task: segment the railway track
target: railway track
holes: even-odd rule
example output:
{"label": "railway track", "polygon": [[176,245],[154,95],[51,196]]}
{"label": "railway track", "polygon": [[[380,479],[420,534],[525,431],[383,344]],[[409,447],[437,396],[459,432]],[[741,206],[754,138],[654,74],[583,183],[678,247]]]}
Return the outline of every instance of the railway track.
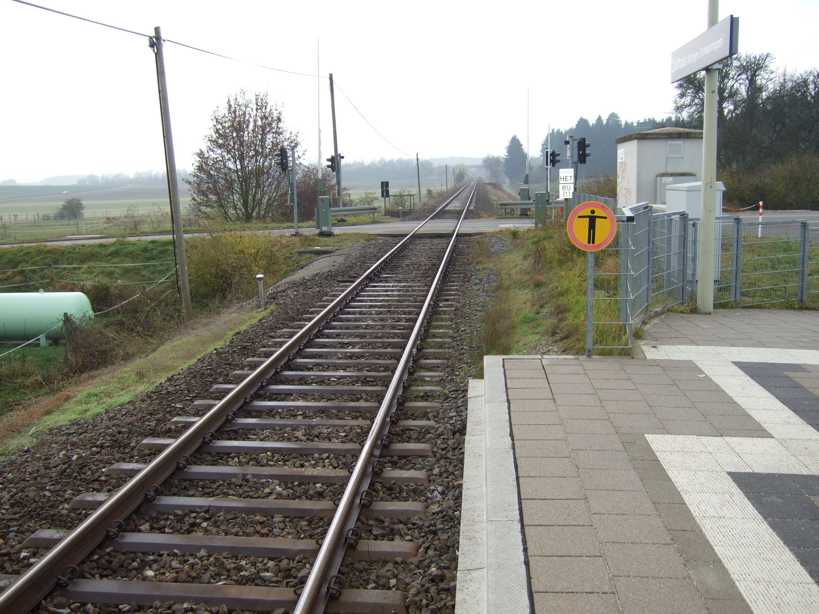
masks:
{"label": "railway track", "polygon": [[[73,531],[39,530],[24,545],[49,550],[0,595],[0,614],[34,610],[48,595],[60,595],[75,603],[151,605],[157,603],[196,603],[229,610],[315,612],[405,612],[404,595],[398,591],[348,587],[343,574],[353,561],[386,562],[413,558],[418,547],[409,540],[377,539],[365,522],[409,522],[426,513],[419,491],[426,483],[431,446],[423,433],[434,425],[458,291],[457,280],[446,279],[460,225],[474,201],[475,185],[461,189],[362,275],[334,289],[292,328],[262,342],[243,368],[212,388],[213,398],[194,402],[189,415],[172,418],[181,433],[175,438],[147,438],[140,447],[160,451],[149,463],[117,463],[106,470],[107,476],[124,480],[115,492],[88,492],[76,498],[71,505],[91,512]],[[227,584],[207,582],[208,573],[191,573],[201,581],[171,582],[153,580],[146,562],[163,553],[197,555],[205,566],[218,564],[218,556],[268,561],[281,558],[300,566],[298,574],[253,571],[259,582],[249,583],[244,575]],[[449,238],[418,238],[417,231],[435,216],[453,217],[454,230]],[[255,530],[237,518],[255,518]],[[98,577],[107,566],[114,578]],[[158,513],[172,520],[157,523]],[[179,524],[193,529],[177,532]]]}

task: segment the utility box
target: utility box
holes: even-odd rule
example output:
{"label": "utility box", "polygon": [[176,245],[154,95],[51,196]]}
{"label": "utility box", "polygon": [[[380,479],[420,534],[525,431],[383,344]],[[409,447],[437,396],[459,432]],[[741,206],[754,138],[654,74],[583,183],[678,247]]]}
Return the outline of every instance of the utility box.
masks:
{"label": "utility box", "polygon": [[535,205],[535,226],[540,227],[545,226],[546,218],[546,212],[548,204],[548,196],[546,192],[536,192],[534,201]]}
{"label": "utility box", "polygon": [[[667,202],[666,211],[670,213],[677,212],[687,212],[689,219],[700,220],[701,216],[702,182],[694,182],[669,185],[666,189]],[[721,263],[722,224],[717,220],[715,227],[715,281],[720,279]],[[722,215],[723,199],[725,188],[723,182],[716,182],[714,190],[715,196],[715,214],[717,218]],[[694,249],[689,249],[689,270],[694,271],[695,258]]]}
{"label": "utility box", "polygon": [[318,205],[316,212],[316,224],[319,236],[333,236],[331,212],[330,209],[330,196],[319,196]]}
{"label": "utility box", "polygon": [[702,131],[683,128],[666,127],[627,135],[617,139],[617,202],[619,207],[632,205],[642,202],[657,204],[665,204],[668,187],[677,183],[694,181],[700,178],[702,166]]}
{"label": "utility box", "polygon": [[[690,219],[699,219],[701,216],[702,182],[698,181],[694,182],[682,183],[666,186],[666,212],[672,212],[683,211],[687,213]],[[722,215],[723,199],[725,188],[723,182],[715,182],[715,209],[717,218]]]}

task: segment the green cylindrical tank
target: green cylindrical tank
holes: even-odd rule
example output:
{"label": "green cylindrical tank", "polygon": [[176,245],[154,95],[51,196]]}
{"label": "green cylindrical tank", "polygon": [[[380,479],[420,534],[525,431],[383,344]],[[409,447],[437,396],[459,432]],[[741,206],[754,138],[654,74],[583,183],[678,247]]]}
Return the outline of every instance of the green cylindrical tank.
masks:
{"label": "green cylindrical tank", "polygon": [[78,323],[87,321],[93,318],[92,306],[87,296],[80,292],[32,292],[28,293],[0,293],[0,338],[8,340],[28,340],[46,333],[48,338],[54,339],[63,337],[62,327],[51,329],[62,322],[64,314],[68,314]]}

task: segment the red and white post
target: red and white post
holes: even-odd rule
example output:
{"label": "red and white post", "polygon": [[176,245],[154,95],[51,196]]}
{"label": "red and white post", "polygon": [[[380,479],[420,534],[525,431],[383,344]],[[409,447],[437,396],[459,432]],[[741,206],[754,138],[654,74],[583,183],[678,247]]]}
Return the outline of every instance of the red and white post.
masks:
{"label": "red and white post", "polygon": [[760,200],[757,207],[758,211],[758,226],[757,237],[760,238],[762,237],[762,228],[763,214],[764,204],[762,200]]}

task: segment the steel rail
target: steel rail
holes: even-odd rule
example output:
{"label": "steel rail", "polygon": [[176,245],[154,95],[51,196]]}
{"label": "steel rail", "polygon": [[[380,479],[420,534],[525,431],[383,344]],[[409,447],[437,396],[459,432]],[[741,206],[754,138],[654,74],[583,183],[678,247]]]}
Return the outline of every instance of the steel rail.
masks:
{"label": "steel rail", "polygon": [[34,608],[59,584],[68,583],[75,567],[111,534],[119,531],[125,519],[137,509],[192,454],[269,380],[302,347],[339,311],[349,303],[374,275],[408,244],[410,240],[423,226],[447,207],[466,190],[464,186],[426,218],[299,331],[210,410],[135,476],[109,498],[4,591],[0,595],[0,614],[21,614]]}
{"label": "steel rail", "polygon": [[478,184],[474,184],[429,289],[424,303],[369,432],[320,548],[292,614],[322,614],[337,588],[332,584],[339,570],[348,546],[355,544],[356,538],[352,532],[365,501],[366,494],[391,420],[409,373],[413,358],[453,252],[459,230],[476,192]]}

